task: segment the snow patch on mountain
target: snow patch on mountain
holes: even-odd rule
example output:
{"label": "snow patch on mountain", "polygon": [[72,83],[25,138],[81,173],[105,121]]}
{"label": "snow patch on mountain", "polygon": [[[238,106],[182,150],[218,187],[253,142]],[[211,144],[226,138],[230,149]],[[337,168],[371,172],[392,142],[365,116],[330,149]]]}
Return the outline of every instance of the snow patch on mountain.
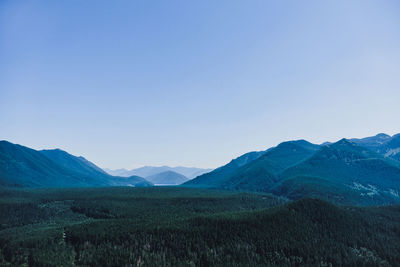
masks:
{"label": "snow patch on mountain", "polygon": [[350,186],[352,189],[360,191],[364,191],[359,194],[362,196],[368,196],[373,197],[371,196],[377,195],[379,194],[378,190],[376,186],[370,184],[364,185],[361,184],[356,182],[353,182],[353,185]]}
{"label": "snow patch on mountain", "polygon": [[398,190],[390,189],[389,188],[389,193],[394,196],[398,198],[400,197],[399,192]]}
{"label": "snow patch on mountain", "polygon": [[396,155],[399,153],[400,153],[400,148],[395,148],[397,149],[390,149],[383,155],[386,157],[388,157]]}

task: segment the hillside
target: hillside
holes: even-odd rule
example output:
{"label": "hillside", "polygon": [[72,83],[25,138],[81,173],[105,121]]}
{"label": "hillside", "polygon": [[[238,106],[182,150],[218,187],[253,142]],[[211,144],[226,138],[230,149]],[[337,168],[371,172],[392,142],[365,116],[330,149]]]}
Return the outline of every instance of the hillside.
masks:
{"label": "hillside", "polygon": [[140,177],[133,176],[128,178],[116,177],[107,174],[95,165],[82,157],[76,157],[58,149],[37,151],[23,146],[10,143],[6,141],[0,141],[0,185],[6,186],[29,187],[77,187],[100,186],[148,186],[152,184]]}
{"label": "hillside", "polygon": [[76,157],[62,150],[58,149],[51,150],[42,150],[38,151],[59,165],[67,169],[72,170],[78,173],[89,175],[97,175],[101,174],[106,175],[106,172],[105,172],[94,164],[87,160],[83,157]]}
{"label": "hillside", "polygon": [[233,160],[227,164],[208,173],[199,176],[194,179],[187,182],[183,184],[183,186],[196,187],[212,187],[216,188],[220,187],[226,181],[228,181],[231,176],[241,167],[257,159],[263,155],[265,151],[259,152],[250,152],[243,155]]}
{"label": "hillside", "polygon": [[154,175],[146,177],[146,179],[156,185],[178,185],[188,181],[188,178],[178,173],[171,171],[166,171],[164,172],[158,173]]}
{"label": "hillside", "polygon": [[386,157],[389,157],[397,160],[400,161],[400,134],[396,134],[398,135],[395,135],[389,140],[383,144],[380,148],[380,153],[384,153],[385,158]]}
{"label": "hillside", "polygon": [[362,138],[355,138],[349,139],[349,141],[357,144],[364,147],[368,148],[373,151],[376,150],[382,145],[388,141],[391,140],[392,137],[384,133],[381,133],[374,136]]}
{"label": "hillside", "polygon": [[284,171],[279,177],[279,182],[273,187],[272,192],[279,195],[295,199],[307,196],[317,197],[344,204],[354,204],[362,205],[400,203],[400,201],[398,193],[400,189],[400,165],[396,162],[386,158],[370,150],[344,139],[331,145],[327,145],[310,158],[303,162]]}
{"label": "hillside", "polygon": [[[400,165],[397,161],[349,141],[350,140],[343,139],[333,144],[326,144],[322,146],[314,145],[304,140],[287,142],[282,143],[276,147],[268,150],[261,156],[239,167],[229,169],[227,165],[207,174],[185,183],[183,186],[226,189],[230,190],[267,192],[291,199],[298,199],[306,197],[314,197],[328,200],[334,203],[350,205],[376,205],[400,203]],[[364,143],[372,143],[370,139]]]}
{"label": "hillside", "polygon": [[254,191],[266,191],[278,181],[278,175],[288,168],[308,158],[321,148],[317,145],[312,144],[304,140],[300,140],[298,141],[291,141],[282,143],[275,147],[269,150],[259,158],[239,168],[236,172],[232,174],[228,181],[223,184],[223,188],[228,189],[232,188],[236,189]]}
{"label": "hillside", "polygon": [[218,188],[257,191],[264,191],[273,185],[277,180],[276,175],[291,166],[307,158],[321,148],[317,145],[312,144],[304,140],[292,141],[282,143],[275,147],[263,152],[250,152],[232,161],[228,164],[210,173],[199,177],[184,184],[186,186],[194,186],[213,187]]}

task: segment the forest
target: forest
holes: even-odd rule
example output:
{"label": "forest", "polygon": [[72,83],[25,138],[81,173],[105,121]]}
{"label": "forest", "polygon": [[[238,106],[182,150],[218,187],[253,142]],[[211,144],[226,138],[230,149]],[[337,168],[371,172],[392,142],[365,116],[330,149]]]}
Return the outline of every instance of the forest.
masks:
{"label": "forest", "polygon": [[235,265],[246,266],[400,266],[400,206],[367,207],[337,206],[318,199],[304,199],[292,201],[266,194],[222,191],[203,189],[168,187],[138,188],[116,187],[112,188],[43,189],[0,189],[0,266],[7,266],[231,266]]}

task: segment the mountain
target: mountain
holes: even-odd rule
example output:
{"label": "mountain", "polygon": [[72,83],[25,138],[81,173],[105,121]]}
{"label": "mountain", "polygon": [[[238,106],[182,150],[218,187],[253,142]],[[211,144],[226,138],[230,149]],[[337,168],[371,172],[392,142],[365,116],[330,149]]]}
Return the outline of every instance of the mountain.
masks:
{"label": "mountain", "polygon": [[148,177],[160,173],[168,171],[172,171],[180,174],[188,178],[188,179],[192,179],[198,176],[211,171],[213,169],[206,169],[190,167],[181,167],[183,166],[176,167],[162,166],[158,167],[150,166],[146,166],[131,170],[121,169],[115,170],[105,169],[103,170],[112,175],[116,175],[124,177],[135,175],[142,177]]}
{"label": "mountain", "polygon": [[286,169],[306,159],[315,153],[315,152],[321,148],[317,145],[312,144],[304,140],[300,140],[296,141],[292,141],[281,143],[276,147],[269,150],[259,158],[247,164],[234,173],[229,180],[229,185],[225,185],[225,189],[233,186],[233,188],[239,188],[254,191],[263,191],[273,185],[277,182],[277,176]]}
{"label": "mountain", "polygon": [[82,174],[91,175],[96,175],[100,174],[107,175],[107,173],[97,166],[83,157],[77,157],[70,154],[62,150],[58,149],[51,150],[40,150],[39,152],[58,164],[63,167],[74,171]]}
{"label": "mountain", "polygon": [[398,203],[400,200],[399,196],[400,186],[400,164],[394,160],[386,158],[381,155],[347,140],[343,139],[336,143],[325,146],[308,159],[284,171],[279,177],[279,181],[270,191],[276,194],[294,199],[305,197],[317,197],[345,204],[379,204]]}
{"label": "mountain", "polygon": [[186,167],[179,166],[177,167],[170,167],[170,170],[180,174],[188,178],[188,179],[192,179],[198,176],[209,172],[213,170],[209,168],[204,169],[204,168]]}
{"label": "mountain", "polygon": [[196,178],[185,183],[183,186],[198,187],[205,187],[220,188],[224,186],[222,185],[232,177],[239,168],[257,159],[263,155],[267,151],[262,151],[258,152],[250,152],[243,155],[233,160],[227,164],[215,170],[197,177]]}
{"label": "mountain", "polygon": [[206,174],[184,184],[190,186],[214,187],[226,189],[242,189],[254,191],[262,191],[274,184],[277,180],[276,175],[287,168],[307,158],[317,151],[320,147],[304,140],[292,141],[282,143],[275,147],[263,152],[250,152],[232,161],[228,164],[208,174]]}
{"label": "mountain", "polygon": [[375,152],[390,158],[400,161],[400,134],[395,134],[397,135],[392,136],[382,133],[375,136],[359,139],[353,138],[355,139],[350,139],[350,141],[367,148]]}
{"label": "mountain", "polygon": [[374,150],[374,148],[376,148],[387,142],[392,137],[384,133],[381,133],[374,136],[363,138],[360,139],[356,138],[349,139],[349,141],[350,141],[359,145],[362,146],[366,147],[372,150]]}
{"label": "mountain", "polygon": [[[307,197],[314,197],[328,200],[335,203],[361,205],[400,203],[400,162],[345,139],[343,139],[333,144],[326,144],[322,146],[315,145],[303,140],[285,142],[267,151],[242,165],[238,166],[233,164],[237,159],[228,164],[208,174],[203,175],[185,183],[183,186],[213,188],[232,190],[266,192],[291,199],[297,199]],[[390,138],[394,147],[396,139]],[[252,152],[244,155],[246,159]],[[392,144],[386,141],[384,145]]]}
{"label": "mountain", "polygon": [[395,135],[389,140],[381,146],[380,150],[386,157],[390,157],[399,161],[400,161],[400,134],[396,134],[398,135]]}
{"label": "mountain", "polygon": [[127,178],[110,176],[94,164],[82,157],[77,157],[59,149],[37,151],[33,149],[5,141],[0,141],[0,185],[7,186],[30,187],[81,187],[104,186],[151,186],[152,184],[140,177],[134,176]]}
{"label": "mountain", "polygon": [[176,172],[170,171],[167,171],[159,173],[146,177],[146,179],[156,185],[178,185],[188,181],[188,178]]}
{"label": "mountain", "polygon": [[[390,159],[386,159],[381,155],[358,145],[346,139],[343,139],[335,143],[324,147],[307,160],[300,163],[286,170],[281,176],[285,178],[298,175],[304,175],[322,177],[337,181],[345,181],[354,180],[355,182],[383,184],[387,185],[393,172],[399,169],[400,164]],[[392,179],[395,184],[400,183],[400,176],[396,176]]]}

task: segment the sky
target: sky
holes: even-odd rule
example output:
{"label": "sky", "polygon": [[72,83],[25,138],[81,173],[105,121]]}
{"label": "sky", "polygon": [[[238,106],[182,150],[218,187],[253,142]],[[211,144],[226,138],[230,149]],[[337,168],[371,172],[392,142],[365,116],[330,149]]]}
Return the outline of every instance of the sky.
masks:
{"label": "sky", "polygon": [[215,168],[246,152],[266,149],[287,140],[304,139],[316,143],[339,140],[343,137],[366,137],[382,132],[392,135],[400,131],[400,2],[396,0],[323,1],[211,0],[194,1],[180,0],[124,0],[111,1],[89,0],[0,0],[0,138],[36,149],[60,148],[74,155],[81,155],[101,167],[129,169],[146,165],[190,166]]}

